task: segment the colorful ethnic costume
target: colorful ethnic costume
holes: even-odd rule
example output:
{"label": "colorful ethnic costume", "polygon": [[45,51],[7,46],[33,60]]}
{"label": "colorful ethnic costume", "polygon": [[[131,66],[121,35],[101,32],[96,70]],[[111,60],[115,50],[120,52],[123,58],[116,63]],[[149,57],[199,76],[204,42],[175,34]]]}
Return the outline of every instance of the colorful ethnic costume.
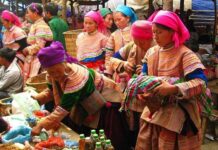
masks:
{"label": "colorful ethnic costume", "polygon": [[156,150],[160,149],[169,150],[179,149],[183,150],[196,150],[200,149],[201,143],[201,138],[200,99],[200,95],[206,92],[206,84],[207,80],[203,72],[204,67],[196,55],[189,49],[182,44],[189,38],[189,33],[179,18],[175,13],[167,11],[160,11],[154,18],[153,23],[158,23],[166,26],[174,30],[173,39],[174,43],[173,47],[166,49],[156,46],[152,48],[146,53],[144,61],[145,72],[150,76],[180,78],[184,78],[185,82],[173,84],[178,87],[179,91],[178,95],[170,95],[170,100],[163,104],[163,103],[158,102],[159,97],[154,96],[144,101],[152,101],[153,106],[161,106],[155,110],[149,109],[149,107],[145,107],[141,116],[141,120],[142,120],[136,146],[136,150]]}
{"label": "colorful ethnic costume", "polygon": [[31,45],[26,48],[27,49],[29,54],[26,58],[26,61],[24,67],[24,73],[25,81],[30,77],[36,76],[39,73],[41,65],[40,64],[37,57],[36,56],[39,50],[44,47],[49,45],[53,39],[53,37],[52,32],[50,28],[45,22],[42,17],[36,21],[34,23],[31,27],[27,39],[27,43]]}
{"label": "colorful ethnic costume", "polygon": [[21,29],[21,25],[20,21],[19,21],[17,16],[11,12],[10,12],[6,10],[2,12],[1,16],[2,18],[11,22],[14,24],[9,30],[5,30],[3,37],[3,41],[2,39],[3,45],[5,47],[7,47],[16,51],[17,62],[23,71],[24,60],[25,62],[25,57],[22,52],[23,49],[28,46],[26,41],[27,37],[27,36],[24,30]]}
{"label": "colorful ethnic costume", "polygon": [[[55,106],[55,111],[54,111],[40,123],[45,129],[55,128],[56,124],[60,122],[64,117],[64,122],[73,129],[80,133],[85,133],[87,136],[90,132],[90,129],[97,128],[103,128],[108,138],[112,140],[113,145],[122,147],[126,147],[125,142],[125,135],[121,134],[118,136],[117,135],[118,130],[122,134],[123,130],[124,121],[119,118],[121,118],[119,114],[118,109],[114,109],[111,103],[120,103],[122,96],[119,92],[119,89],[115,82],[108,78],[100,74],[92,69],[89,69],[84,66],[74,63],[71,64],[65,51],[59,42],[53,42],[50,47],[44,48],[39,51],[38,56],[39,60],[43,67],[48,68],[56,64],[64,62],[70,62],[66,64],[67,72],[66,78],[61,82],[56,81],[52,78],[48,77],[48,88],[37,96],[41,104],[46,103],[54,98]],[[52,61],[47,61],[48,59],[52,59]],[[51,50],[54,53],[50,53]]]}

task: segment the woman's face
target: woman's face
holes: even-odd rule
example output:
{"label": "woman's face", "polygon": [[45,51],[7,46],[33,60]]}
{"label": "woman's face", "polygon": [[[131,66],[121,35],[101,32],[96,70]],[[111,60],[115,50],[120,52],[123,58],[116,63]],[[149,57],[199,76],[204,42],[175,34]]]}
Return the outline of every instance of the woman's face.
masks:
{"label": "woman's face", "polygon": [[130,19],[129,17],[125,17],[121,12],[115,12],[113,16],[114,17],[114,21],[116,25],[119,29],[123,29],[128,26]]}
{"label": "woman's face", "polygon": [[36,20],[37,13],[36,12],[32,12],[29,8],[27,9],[26,18],[29,18],[27,19],[33,22]]}
{"label": "woman's face", "polygon": [[84,28],[86,32],[91,33],[97,30],[97,25],[95,21],[91,18],[89,17],[85,17],[84,20]]}
{"label": "woman's face", "polygon": [[152,39],[144,40],[146,39],[137,39],[133,37],[134,43],[143,50],[147,51],[151,46],[152,42]]}
{"label": "woman's face", "polygon": [[105,26],[109,29],[112,27],[113,21],[113,15],[111,14],[107,14],[104,19]]}
{"label": "woman's face", "polygon": [[173,34],[175,32],[168,30],[157,27],[157,25],[155,24],[152,25],[153,37],[157,43],[160,47],[165,47],[173,42],[172,40]]}
{"label": "woman's face", "polygon": [[57,64],[47,68],[46,69],[50,77],[57,81],[62,81],[66,75],[65,74],[65,67],[64,63],[60,63],[58,64]]}
{"label": "woman's face", "polygon": [[9,30],[11,28],[12,24],[12,23],[2,18],[1,19],[2,25],[7,29]]}

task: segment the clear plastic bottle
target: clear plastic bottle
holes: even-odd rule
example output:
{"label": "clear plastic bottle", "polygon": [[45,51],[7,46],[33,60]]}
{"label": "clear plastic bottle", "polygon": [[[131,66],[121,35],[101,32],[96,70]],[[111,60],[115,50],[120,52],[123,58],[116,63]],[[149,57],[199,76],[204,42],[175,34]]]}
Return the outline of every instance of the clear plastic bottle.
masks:
{"label": "clear plastic bottle", "polygon": [[93,140],[94,146],[98,141],[99,143],[99,139],[98,134],[94,134],[93,136]]}
{"label": "clear plastic bottle", "polygon": [[111,143],[112,142],[108,139],[107,141],[106,139],[106,143],[105,150],[114,150],[114,148]]}
{"label": "clear plastic bottle", "polygon": [[96,150],[103,150],[102,145],[101,147],[101,142],[96,142],[95,149]]}
{"label": "clear plastic bottle", "polygon": [[85,150],[85,135],[84,134],[80,134],[79,146],[79,150]]}
{"label": "clear plastic bottle", "polygon": [[106,136],[103,129],[100,129],[99,132],[99,137],[104,137],[106,140]]}
{"label": "clear plastic bottle", "polygon": [[95,142],[94,135],[96,134],[96,130],[92,129],[94,130],[91,130],[91,132],[90,136],[93,146],[94,147],[95,147],[95,143],[94,140]]}
{"label": "clear plastic bottle", "polygon": [[102,135],[102,137],[100,137],[100,141],[103,149],[105,149],[106,143],[105,144],[105,139]]}

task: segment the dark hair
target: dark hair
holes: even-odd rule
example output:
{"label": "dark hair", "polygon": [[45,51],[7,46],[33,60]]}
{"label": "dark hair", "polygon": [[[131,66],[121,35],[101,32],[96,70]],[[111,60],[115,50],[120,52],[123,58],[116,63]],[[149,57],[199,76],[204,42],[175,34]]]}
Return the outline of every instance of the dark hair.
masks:
{"label": "dark hair", "polygon": [[164,25],[158,23],[154,23],[157,27],[162,29],[165,30],[169,31],[173,31],[174,30]]}
{"label": "dark hair", "polygon": [[16,55],[16,51],[13,50],[8,48],[1,48],[0,51],[0,57],[4,58],[10,62],[12,62],[14,59]]}
{"label": "dark hair", "polygon": [[39,3],[32,3],[26,8],[28,9],[32,12],[36,12],[38,15],[42,16],[43,10],[43,8],[41,4]]}
{"label": "dark hair", "polygon": [[44,8],[46,12],[48,12],[53,16],[57,16],[58,14],[58,5],[57,5],[54,3],[47,3]]}

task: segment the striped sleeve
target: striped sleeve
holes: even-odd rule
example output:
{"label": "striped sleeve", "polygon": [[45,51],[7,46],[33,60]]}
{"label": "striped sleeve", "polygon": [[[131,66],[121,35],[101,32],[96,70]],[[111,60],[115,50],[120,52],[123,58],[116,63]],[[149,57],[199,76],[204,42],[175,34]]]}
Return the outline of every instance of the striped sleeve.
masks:
{"label": "striped sleeve", "polygon": [[35,41],[33,45],[32,43],[31,46],[27,47],[28,50],[30,55],[34,55],[38,53],[39,50],[45,46],[46,42],[47,41],[51,41],[53,40],[53,36],[52,32],[49,27],[41,26],[36,26],[35,33],[36,34],[32,34],[31,31],[28,37],[28,40],[31,41]]}
{"label": "striped sleeve", "polygon": [[197,56],[197,55],[192,52],[192,51],[188,51],[185,53],[184,54],[182,62],[183,60],[183,66],[184,74],[185,76],[194,71],[197,69],[205,69],[204,65],[202,64],[200,60]]}
{"label": "striped sleeve", "polygon": [[107,42],[105,49],[105,53],[106,51],[105,56],[105,69],[106,67],[105,73],[108,74],[113,74],[113,70],[112,70],[110,62],[110,58],[113,56],[114,52],[114,48],[115,44],[113,35],[111,35]]}
{"label": "striped sleeve", "polygon": [[197,78],[186,82],[176,84],[176,85],[179,89],[179,91],[181,95],[178,97],[181,99],[189,99],[193,97],[194,96],[196,96],[203,93],[203,91],[204,93],[206,89],[206,85],[205,82],[201,79]]}

